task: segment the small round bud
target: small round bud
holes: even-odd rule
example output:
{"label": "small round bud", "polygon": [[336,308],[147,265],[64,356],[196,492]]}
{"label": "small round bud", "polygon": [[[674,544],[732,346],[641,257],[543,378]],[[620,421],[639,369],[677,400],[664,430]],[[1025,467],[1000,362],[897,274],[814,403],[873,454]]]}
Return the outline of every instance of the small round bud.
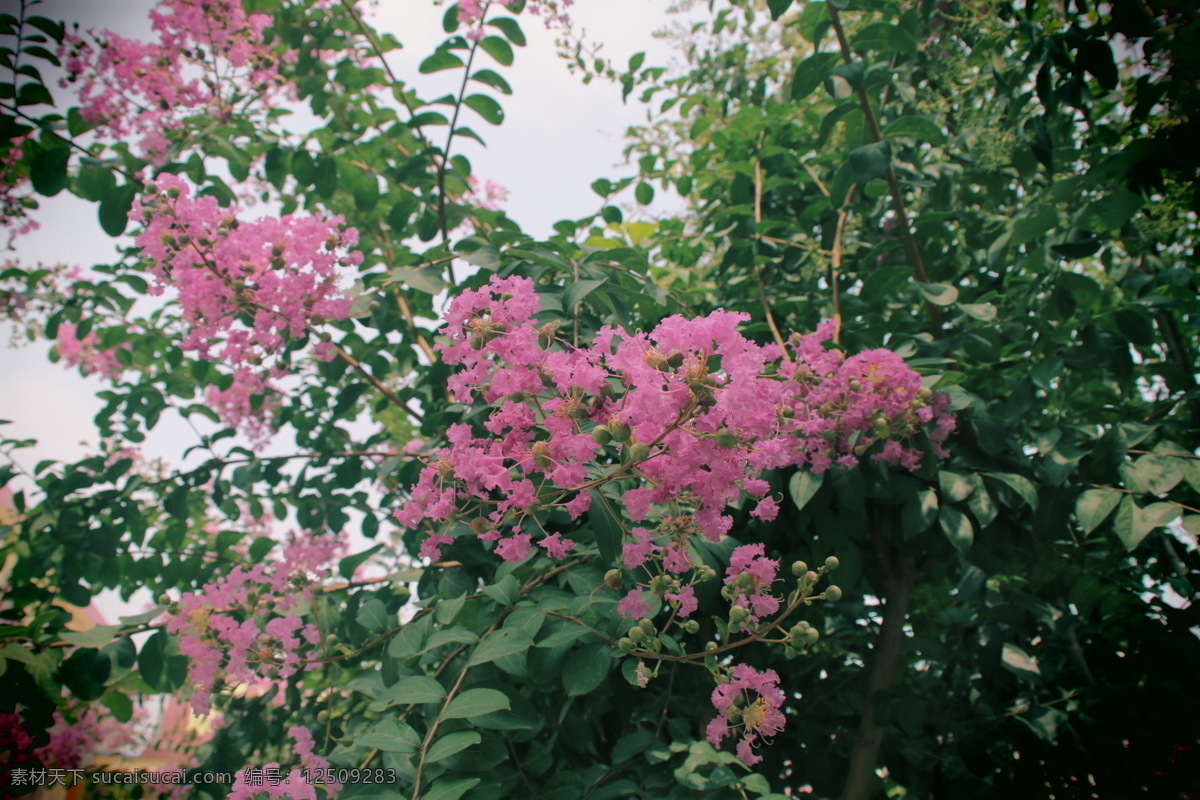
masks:
{"label": "small round bud", "polygon": [[684,631],[689,634],[696,634],[699,630],[699,623],[695,620],[686,620],[682,626]]}
{"label": "small round bud", "polygon": [[852,379],[848,384],[850,391],[858,391],[863,387],[860,381],[856,379]]}
{"label": "small round bud", "polygon": [[608,425],[613,439],[619,443],[623,444],[629,441],[632,434],[632,429],[628,424],[620,422],[615,422]]}
{"label": "small round bud", "polygon": [[167,193],[168,197],[174,199],[179,197],[181,193],[180,188],[176,186],[172,186],[168,188]]}
{"label": "small round bud", "polygon": [[627,637],[637,644],[641,644],[645,642],[647,638],[646,632],[639,626],[636,625],[630,629]]}
{"label": "small round bud", "polygon": [[824,593],[826,601],[837,602],[842,598],[843,594],[839,586],[834,585],[827,588]]}
{"label": "small round bud", "polygon": [[815,572],[810,570],[800,577],[800,581],[802,584],[810,586],[815,585],[819,579],[819,575]]}
{"label": "small round bud", "polygon": [[832,571],[837,569],[840,564],[840,562],[838,558],[834,556],[829,556],[825,562],[825,569],[828,571]]}
{"label": "small round bud", "polygon": [[718,647],[716,642],[711,641],[706,644],[705,649],[706,652],[710,652],[715,651]]}
{"label": "small round bud", "polygon": [[648,618],[643,618],[638,621],[638,626],[647,636],[652,636],[658,632],[652,620]]}
{"label": "small round bud", "polygon": [[805,574],[808,570],[808,566],[805,561],[800,560],[795,562],[791,566],[791,570],[794,576],[799,577]]}
{"label": "small round bud", "polygon": [[604,582],[607,587],[614,590],[622,588],[622,577],[621,570],[615,568],[607,571],[604,576]]}
{"label": "small round bud", "polygon": [[650,447],[644,443],[639,442],[629,446],[629,457],[632,462],[641,462],[647,460],[650,456]]}
{"label": "small round bud", "polygon": [[736,435],[727,429],[723,429],[714,436],[715,443],[719,446],[727,449],[736,447],[738,443],[738,439]]}
{"label": "small round bud", "polygon": [[167,593],[163,593],[158,596],[157,602],[161,605],[168,605],[172,602],[170,597]]}
{"label": "small round bud", "polygon": [[338,642],[337,638],[334,634],[330,634],[325,637],[325,646],[335,646]]}
{"label": "small round bud", "polygon": [[328,722],[330,717],[329,711],[326,709],[321,709],[316,716],[317,722],[323,724]]}
{"label": "small round bud", "polygon": [[592,438],[597,444],[604,445],[608,444],[613,438],[611,433],[607,427],[603,426],[597,426],[592,433]]}
{"label": "small round bud", "polygon": [[931,389],[923,386],[917,390],[916,395],[919,399],[927,400],[931,397],[933,393]]}
{"label": "small round bud", "polygon": [[672,580],[666,576],[660,575],[652,579],[650,585],[651,591],[657,596],[661,597],[672,588]]}
{"label": "small round bud", "polygon": [[750,615],[749,609],[743,606],[733,606],[730,611],[729,616],[730,623],[740,623],[746,620]]}
{"label": "small round bud", "polygon": [[624,637],[618,640],[617,647],[624,652],[630,652],[636,649],[636,643],[630,637]]}

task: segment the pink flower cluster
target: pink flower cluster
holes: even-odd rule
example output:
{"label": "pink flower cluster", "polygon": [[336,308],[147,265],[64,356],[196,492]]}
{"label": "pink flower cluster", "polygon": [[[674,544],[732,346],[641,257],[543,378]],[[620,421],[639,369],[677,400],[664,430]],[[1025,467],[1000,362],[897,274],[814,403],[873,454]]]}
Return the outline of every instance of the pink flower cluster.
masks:
{"label": "pink flower cluster", "polygon": [[779,676],[775,671],[769,669],[761,673],[744,664],[737,664],[732,668],[730,681],[714,688],[711,699],[717,714],[707,726],[707,739],[715,747],[719,747],[724,739],[741,729],[741,737],[736,749],[738,757],[749,767],[763,760],[751,750],[758,745],[759,740],[767,741],[785,726],[785,718],[781,709],[786,698],[778,686]]}
{"label": "pink flower cluster", "polygon": [[28,210],[37,204],[30,196],[31,185],[27,171],[20,165],[24,154],[22,144],[30,137],[26,136],[16,137],[7,142],[5,148],[0,153],[0,227],[9,228],[7,246],[11,248],[15,239],[40,227],[40,223],[28,216]]}
{"label": "pink flower cluster", "polygon": [[[938,455],[954,424],[946,397],[923,388],[920,377],[889,350],[873,350],[848,358],[821,345],[833,334],[832,322],[823,323],[813,335],[792,337],[793,360],[784,360],[779,346],[754,344],[736,331],[747,315],[719,310],[700,318],[668,317],[649,334],[605,326],[588,347],[572,348],[556,340],[554,324],[534,327],[540,302],[528,278],[492,278],[487,286],[462,292],[448,307],[442,357],[459,370],[447,381],[452,396],[465,403],[477,395],[494,407],[479,433],[463,423],[448,430],[449,446],[436,451],[396,517],[404,527],[434,529],[421,554],[435,558],[451,538],[437,528],[449,521],[477,513],[471,529],[484,540],[499,540],[501,527],[516,524],[538,508],[559,504],[575,519],[590,508],[589,490],[607,482],[634,481],[620,500],[633,521],[655,518],[654,530],[636,527],[623,553],[627,567],[661,559],[669,571],[679,573],[692,567],[686,542],[697,532],[716,542],[728,532],[734,520],[724,511],[744,493],[758,499],[752,515],[770,521],[779,511],[762,470],[795,465],[820,473],[834,466],[850,468],[877,443],[876,459],[916,469],[922,452],[904,444],[924,430]],[[498,551],[529,552],[525,543]]]}
{"label": "pink flower cluster", "polygon": [[[328,760],[313,753],[314,741],[310,731],[300,726],[292,726],[286,731],[295,743],[294,752],[301,757],[301,766],[293,768],[280,780],[264,779],[280,773],[280,764],[273,762],[261,768],[241,770],[236,777],[227,800],[248,800],[264,793],[271,798],[289,798],[293,800],[316,800],[315,786],[305,779],[305,773],[328,774],[329,766]],[[332,797],[342,786],[337,782],[327,785],[327,795]]]}
{"label": "pink flower cluster", "polygon": [[[487,9],[491,2],[508,8],[515,0],[459,0],[457,7],[457,20],[461,24],[475,27],[465,35],[473,41],[481,41],[486,35],[481,25]],[[565,27],[570,21],[564,10],[573,5],[574,0],[532,0],[528,5],[531,14],[543,16],[547,27],[554,25]]]}
{"label": "pink flower cluster", "polygon": [[[281,376],[285,370],[268,368],[290,338],[303,336],[314,323],[347,318],[351,302],[337,285],[342,268],[360,265],[363,253],[351,251],[358,241],[357,230],[345,227],[343,218],[285,216],[247,222],[239,221],[236,208],[221,208],[213,196],[192,197],[188,185],[176,175],[161,175],[149,195],[135,203],[130,216],[144,225],[136,239],[158,280],[150,292],[160,294],[168,287],[175,287],[189,330],[182,343],[183,350],[196,350],[202,358],[220,360],[234,369],[234,385],[223,391],[214,390],[209,399],[227,422],[254,430],[268,429],[270,403],[255,403],[254,398],[270,393],[269,378]],[[333,356],[332,346],[324,343],[314,346],[314,355],[327,359]]]}
{"label": "pink flower cluster", "polygon": [[264,30],[272,20],[266,13],[247,14],[240,0],[163,0],[150,14],[158,42],[150,43],[127,39],[108,31],[91,35],[95,43],[69,35],[61,51],[69,81],[80,83],[81,116],[88,121],[103,127],[113,139],[141,136],[141,148],[148,157],[163,157],[169,147],[166,133],[183,127],[187,115],[204,112],[225,120],[246,112],[249,102],[258,100],[270,103],[282,97],[286,85],[278,70],[283,56],[264,42]]}
{"label": "pink flower cluster", "polygon": [[211,697],[224,686],[273,684],[311,666],[301,659],[303,649],[320,644],[319,630],[291,611],[302,602],[312,602],[315,579],[327,572],[343,546],[337,537],[318,537],[287,544],[278,561],[237,568],[203,587],[198,593],[185,593],[167,618],[167,632],[181,635],[181,651],[188,659],[188,677],[193,686],[192,707],[199,714],[209,713]]}
{"label": "pink flower cluster", "polygon": [[83,375],[97,374],[114,381],[120,378],[123,368],[116,357],[116,349],[100,349],[96,347],[97,338],[95,332],[90,332],[80,340],[76,334],[76,326],[69,322],[63,322],[58,325],[56,340],[58,354],[65,363],[72,367],[79,365]]}
{"label": "pink flower cluster", "polygon": [[732,597],[733,606],[750,610],[745,622],[750,626],[757,626],[763,618],[776,613],[780,606],[779,599],[770,593],[770,587],[776,581],[779,562],[765,557],[765,545],[758,543],[739,546],[732,552],[724,583]]}

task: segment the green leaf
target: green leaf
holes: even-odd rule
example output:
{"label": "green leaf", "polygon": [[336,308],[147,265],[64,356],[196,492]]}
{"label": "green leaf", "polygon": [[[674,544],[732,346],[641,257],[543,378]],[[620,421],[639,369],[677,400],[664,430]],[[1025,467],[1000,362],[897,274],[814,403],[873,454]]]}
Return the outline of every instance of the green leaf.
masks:
{"label": "green leaf", "polygon": [[38,193],[48,197],[56,195],[66,187],[68,182],[67,170],[70,152],[68,147],[56,147],[44,150],[36,155],[32,161],[30,168],[30,176],[33,187]]}
{"label": "green leaf", "polygon": [[501,30],[512,44],[522,47],[526,45],[526,38],[523,33],[517,20],[510,17],[498,17],[488,21],[488,24]]}
{"label": "green leaf", "polygon": [[938,512],[939,505],[937,493],[930,489],[920,491],[906,499],[901,511],[901,527],[903,538],[910,539],[923,533],[931,527]]}
{"label": "green leaf", "polygon": [[78,647],[89,648],[100,648],[110,643],[120,629],[120,625],[97,625],[84,632],[74,632],[66,631],[60,634],[59,638],[63,641]]}
{"label": "green leaf", "polygon": [[463,66],[464,62],[456,55],[446,50],[438,50],[422,61],[417,70],[422,74],[430,74],[445,70]]}
{"label": "green leaf", "polygon": [[940,528],[952,544],[962,553],[966,552],[972,547],[974,534],[972,523],[966,515],[954,507],[942,505],[938,512]]}
{"label": "green leaf", "polygon": [[428,294],[435,295],[445,290],[446,286],[440,271],[432,267],[425,267],[417,269],[406,267],[397,267],[390,270],[388,274],[391,280],[403,282],[407,286]]}
{"label": "green leaf", "polygon": [[973,491],[974,486],[967,475],[947,470],[940,470],[938,475],[940,490],[945,499],[951,502],[960,502],[967,499]]}
{"label": "green leaf", "polygon": [[324,199],[330,198],[338,186],[338,172],[337,161],[331,156],[323,154],[314,158],[314,187],[317,194]]}
{"label": "green leaf", "polygon": [[42,105],[54,105],[52,96],[46,87],[40,83],[30,82],[21,86],[16,95],[15,106]]}
{"label": "green leaf", "polygon": [[502,124],[504,117],[504,110],[497,101],[489,96],[481,94],[474,94],[465,98],[463,102],[468,107],[475,111],[486,121],[494,125]]}
{"label": "green leaf", "polygon": [[1035,680],[1042,675],[1035,659],[1029,656],[1024,650],[1006,641],[1002,648],[1002,664],[1020,677],[1030,680]]}
{"label": "green leaf", "polygon": [[384,690],[369,706],[374,711],[381,711],[396,705],[413,705],[434,702],[439,702],[445,697],[446,691],[439,682],[427,676],[410,676]]}
{"label": "green leaf", "polygon": [[354,744],[359,747],[379,749],[386,752],[403,753],[410,753],[416,751],[420,746],[421,742],[419,737],[411,726],[396,720],[386,719],[375,725],[368,733],[355,737]]}
{"label": "green leaf", "polygon": [[128,217],[137,191],[133,185],[125,184],[109,192],[101,202],[98,211],[98,216],[102,229],[108,234],[115,237],[123,234],[128,223]]}
{"label": "green leaf", "polygon": [[591,503],[588,518],[592,524],[603,565],[608,566],[614,564],[620,552],[624,538],[625,531],[610,503],[609,498],[596,489],[589,489]]}
{"label": "green leaf", "polygon": [[372,632],[381,632],[388,628],[390,623],[386,608],[383,602],[377,598],[372,598],[360,607],[356,616],[356,622],[363,627]]}
{"label": "green leaf", "polygon": [[638,203],[642,205],[648,205],[654,200],[654,189],[648,182],[640,181],[635,188],[635,197]]}
{"label": "green leaf", "polygon": [[457,800],[467,791],[482,781],[480,777],[465,778],[457,778],[441,777],[432,784],[428,792],[423,795],[421,800]]}
{"label": "green leaf", "polygon": [[526,651],[533,646],[532,638],[524,631],[506,628],[498,631],[494,631],[483,638],[473,651],[468,664],[474,666]]}
{"label": "green leaf", "polygon": [[1089,534],[1099,526],[1119,504],[1122,498],[1122,494],[1116,490],[1100,489],[1090,489],[1081,493],[1076,503],[1075,513],[1082,529],[1085,534]]}
{"label": "green leaf", "polygon": [[778,20],[787,10],[792,5],[792,0],[767,0],[767,5],[773,20]]}
{"label": "green leaf", "polygon": [[954,303],[957,299],[958,295],[958,291],[955,287],[945,284],[934,284],[917,281],[918,286],[927,301],[935,305],[942,306],[947,306]]}
{"label": "green leaf", "polygon": [[884,175],[890,163],[891,153],[889,141],[885,140],[881,142],[866,145],[856,148],[850,153],[849,164],[857,182],[864,184],[874,179]]}
{"label": "green leaf", "polygon": [[474,745],[479,744],[482,736],[476,731],[458,731],[439,738],[430,748],[426,756],[425,763],[429,764],[436,763]]}
{"label": "green leaf", "polygon": [[585,279],[574,282],[566,287],[563,292],[562,299],[563,308],[569,313],[573,313],[575,306],[594,290],[605,283],[605,280]]}
{"label": "green leaf", "polygon": [[855,50],[873,50],[885,55],[889,55],[896,52],[911,53],[917,53],[918,45],[912,34],[897,25],[883,22],[875,22],[860,29],[852,38],[852,45]]}
{"label": "green leaf", "polygon": [[1157,495],[1167,493],[1177,485],[1184,478],[1184,472],[1177,459],[1157,454],[1148,454],[1141,457],[1131,464],[1127,463],[1121,465],[1119,469],[1122,479],[1128,488],[1138,492],[1144,492]]}
{"label": "green leaf", "polygon": [[511,710],[511,704],[507,696],[503,693],[494,689],[480,688],[475,688],[467,690],[452,700],[443,710],[440,715],[440,719],[450,719],[471,718],[502,710]]}
{"label": "green leaf", "polygon": [[509,574],[495,584],[482,587],[481,591],[502,606],[510,607],[518,600],[519,590],[519,585],[513,575]]}
{"label": "green leaf", "polygon": [[946,143],[947,137],[937,124],[925,117],[908,116],[897,119],[885,128],[883,135],[888,138],[910,138],[938,145]]}
{"label": "green leaf", "polygon": [[563,684],[569,696],[578,696],[588,694],[600,685],[608,673],[612,661],[611,648],[607,643],[597,642],[585,645],[572,651],[565,661],[562,674]]}
{"label": "green leaf", "polygon": [[838,61],[839,55],[832,53],[816,53],[802,60],[797,66],[793,74],[790,90],[790,96],[793,101],[799,101],[807,97],[822,84],[831,68]]}
{"label": "green leaf", "polygon": [[805,470],[793,474],[789,481],[789,493],[798,510],[803,509],[824,483],[825,473],[815,474],[809,471]]}
{"label": "green leaf", "polygon": [[505,39],[495,36],[490,36],[479,42],[479,47],[493,57],[497,62],[503,66],[511,66],[514,59],[513,49]]}
{"label": "green leaf", "polygon": [[1002,483],[1010,488],[1033,510],[1038,509],[1038,495],[1033,483],[1023,476],[1009,473],[986,473],[987,477]]}
{"label": "green leaf", "polygon": [[512,89],[507,80],[493,70],[487,69],[480,69],[472,75],[472,80],[479,82],[497,89],[506,95],[512,95]]}

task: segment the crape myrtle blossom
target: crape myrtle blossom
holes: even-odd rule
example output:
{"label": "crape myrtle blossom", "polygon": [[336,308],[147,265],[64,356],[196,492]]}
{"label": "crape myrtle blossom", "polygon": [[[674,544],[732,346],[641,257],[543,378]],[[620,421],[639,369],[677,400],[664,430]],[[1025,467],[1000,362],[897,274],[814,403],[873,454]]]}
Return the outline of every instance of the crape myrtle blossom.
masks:
{"label": "crape myrtle blossom", "polygon": [[314,599],[313,589],[319,576],[327,574],[344,547],[341,537],[332,535],[293,540],[284,546],[278,560],[237,568],[205,585],[197,592],[185,593],[168,613],[167,632],[181,635],[180,650],[188,659],[188,677],[192,688],[191,705],[197,714],[207,714],[211,709],[211,696],[225,686],[275,684],[315,665],[302,659],[300,654],[321,642],[317,626],[303,623],[296,606]]}
{"label": "crape myrtle blossom", "polygon": [[751,515],[770,521],[779,511],[762,471],[789,466],[821,471],[854,468],[863,455],[911,470],[918,467],[923,453],[910,443],[924,431],[938,457],[947,455],[942,445],[954,426],[948,396],[923,388],[921,377],[892,352],[880,349],[849,356],[823,346],[835,332],[832,321],[823,322],[813,334],[792,336],[789,361],[777,345],[758,345],[737,332],[748,315],[720,310],[700,318],[667,317],[649,334],[605,326],[588,346],[573,348],[557,339],[554,325],[534,326],[540,303],[530,279],[492,277],[487,285],[461,293],[448,307],[441,355],[457,371],[448,379],[449,394],[460,403],[481,399],[493,408],[479,428],[459,423],[448,428],[447,446],[434,450],[405,504],[394,512],[402,526],[431,530],[421,555],[435,559],[451,540],[445,526],[461,519],[484,541],[500,541],[496,552],[512,561],[528,552],[524,540],[510,541],[504,530],[540,508],[558,504],[576,518],[590,507],[589,487],[631,477],[620,503],[638,526],[623,549],[626,567],[654,560],[678,575],[693,567],[687,542],[697,533],[716,543],[729,531],[733,521],[726,509],[744,495],[755,501]]}
{"label": "crape myrtle blossom", "polygon": [[149,13],[157,42],[126,39],[109,31],[89,33],[90,40],[68,34],[59,53],[68,75],[63,84],[78,84],[81,116],[115,141],[140,136],[140,149],[152,161],[166,158],[169,133],[182,129],[188,117],[203,112],[227,120],[236,115],[245,116],[251,102],[269,107],[286,96],[288,85],[279,72],[280,63],[295,56],[266,43],[264,33],[272,18],[264,13],[247,14],[240,0],[165,0]]}
{"label": "crape myrtle blossom", "polygon": [[[310,730],[300,726],[291,726],[286,733],[295,742],[294,753],[300,757],[301,766],[291,768],[285,777],[278,763],[271,763],[261,768],[240,770],[236,776],[227,800],[250,800],[264,793],[271,798],[290,798],[294,800],[316,800],[315,786],[305,777],[312,775],[332,775],[328,760],[313,753],[314,739]],[[340,789],[342,784],[335,782],[326,785],[326,797],[333,797]],[[279,781],[271,778],[276,775],[280,776]]]}
{"label": "crape myrtle blossom", "polygon": [[[176,290],[187,330],[181,348],[196,352],[202,359],[219,360],[233,369],[232,385],[210,392],[209,400],[227,424],[242,428],[260,440],[269,431],[272,402],[254,398],[270,398],[273,380],[288,374],[280,358],[290,341],[307,334],[316,323],[346,319],[352,303],[339,286],[343,269],[361,264],[363,254],[352,250],[358,243],[357,230],[345,226],[342,217],[308,217],[293,215],[249,221],[239,220],[237,207],[222,208],[212,196],[192,197],[188,184],[177,176],[163,174],[150,186],[147,195],[135,202],[130,217],[144,226],[135,239],[155,278],[150,294],[161,294],[169,288]],[[322,342],[313,347],[313,355],[326,360],[334,355],[332,346]]]}
{"label": "crape myrtle blossom", "polygon": [[759,672],[744,664],[738,664],[733,667],[728,682],[718,685],[712,693],[711,700],[717,714],[706,728],[706,738],[715,747],[719,747],[727,735],[740,736],[736,749],[738,757],[748,766],[752,766],[763,759],[752,750],[760,741],[766,741],[783,729],[786,721],[781,709],[786,697],[778,686],[779,676],[773,669]]}
{"label": "crape myrtle blossom", "polygon": [[98,374],[114,382],[120,377],[123,369],[117,358],[115,349],[102,349],[97,347],[97,337],[95,332],[89,332],[82,339],[78,338],[76,325],[66,321],[59,323],[56,335],[56,348],[59,356],[69,367],[78,365],[84,375]]}

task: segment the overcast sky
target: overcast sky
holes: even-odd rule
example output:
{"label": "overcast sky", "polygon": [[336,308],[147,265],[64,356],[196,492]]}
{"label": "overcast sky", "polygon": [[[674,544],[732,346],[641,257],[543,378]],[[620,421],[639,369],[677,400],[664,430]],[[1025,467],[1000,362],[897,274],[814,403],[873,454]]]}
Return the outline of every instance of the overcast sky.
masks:
{"label": "overcast sky", "polygon": [[[619,176],[625,129],[646,119],[644,107],[621,103],[619,87],[601,80],[586,86],[555,56],[554,34],[526,13],[522,15],[528,46],[518,50],[514,67],[502,70],[515,92],[502,100],[507,120],[497,128],[477,120],[468,123],[489,141],[486,149],[468,140],[458,147],[471,159],[476,177],[495,180],[510,190],[507,211],[531,235],[548,235],[555,220],[583,217],[598,210],[600,201],[588,186],[595,178]],[[41,459],[73,460],[96,450],[97,436],[91,420],[100,405],[93,395],[105,387],[99,377],[82,378],[77,371],[47,362],[47,344],[16,349],[0,348],[0,374],[4,375],[0,404],[0,419],[13,420],[0,431],[7,438],[39,438],[38,448],[18,452],[18,460],[28,469]],[[58,263],[85,266],[112,261],[115,251],[114,242],[99,229],[95,207],[66,194],[42,202],[40,230],[17,240],[15,257],[25,264]],[[589,40],[603,43],[602,53],[623,67],[634,52],[648,51],[647,64],[667,64],[670,47],[652,34],[678,18],[667,14],[668,0],[579,0],[574,9],[576,24]],[[397,75],[410,78],[425,98],[458,88],[453,74],[419,76],[416,67],[442,38],[441,21],[445,8],[426,0],[383,0],[372,13],[376,26],[397,36],[406,48],[388,58]],[[150,38],[147,0],[46,0],[37,10],[46,17],[78,21],[82,29],[107,28],[127,37]],[[184,425],[165,419],[143,448],[146,455],[172,457],[195,442],[195,437]],[[14,0],[0,0],[0,8],[14,4]]]}

